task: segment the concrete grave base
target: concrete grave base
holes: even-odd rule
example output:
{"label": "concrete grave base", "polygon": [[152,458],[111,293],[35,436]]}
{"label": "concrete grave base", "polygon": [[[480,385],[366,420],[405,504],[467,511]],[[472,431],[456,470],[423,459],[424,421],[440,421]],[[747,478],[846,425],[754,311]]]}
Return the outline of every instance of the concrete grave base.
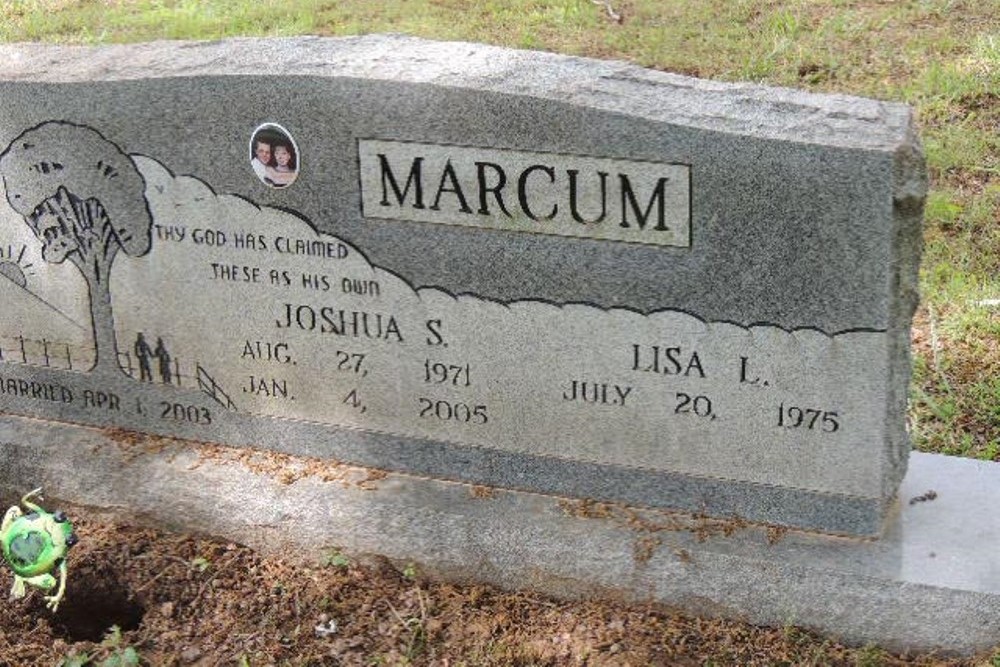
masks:
{"label": "concrete grave base", "polygon": [[421,572],[449,580],[486,582],[510,589],[529,589],[565,597],[599,595],[637,602],[655,601],[693,613],[736,618],[759,624],[805,626],[856,644],[873,642],[892,650],[975,652],[1000,644],[1000,524],[994,516],[1000,503],[1000,464],[914,453],[900,492],[900,506],[880,540],[859,540],[776,530],[713,519],[704,519],[393,474],[325,462],[5,416],[0,423],[0,495],[8,505],[30,488],[44,486],[47,500],[102,511],[124,520],[139,517],[173,528],[210,534],[258,549],[315,562],[335,547],[351,555],[380,554],[396,561],[416,563]]}

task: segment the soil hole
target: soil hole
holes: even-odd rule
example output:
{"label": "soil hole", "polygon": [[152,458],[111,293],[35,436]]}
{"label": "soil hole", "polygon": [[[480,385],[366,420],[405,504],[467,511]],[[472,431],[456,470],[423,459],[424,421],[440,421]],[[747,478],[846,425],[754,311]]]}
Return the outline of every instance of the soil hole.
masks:
{"label": "soil hole", "polygon": [[113,573],[102,572],[101,576],[77,581],[75,586],[68,586],[66,596],[52,621],[53,631],[68,642],[101,641],[112,626],[118,626],[123,632],[137,629],[143,620],[145,609],[130,593],[126,585]]}

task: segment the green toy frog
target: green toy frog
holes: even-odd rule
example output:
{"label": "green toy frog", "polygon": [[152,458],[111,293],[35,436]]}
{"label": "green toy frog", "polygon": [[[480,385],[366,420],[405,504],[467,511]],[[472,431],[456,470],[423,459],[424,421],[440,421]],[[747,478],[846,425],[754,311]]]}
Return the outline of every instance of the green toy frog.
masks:
{"label": "green toy frog", "polygon": [[0,526],[0,544],[4,558],[14,571],[14,582],[10,595],[11,600],[24,597],[26,593],[25,584],[30,584],[45,591],[51,591],[56,585],[56,578],[51,574],[54,569],[59,569],[58,591],[54,594],[45,596],[48,608],[55,612],[64,595],[67,575],[66,555],[70,547],[77,543],[78,539],[66,514],[60,511],[49,513],[28,499],[37,496],[40,501],[41,487],[24,495],[20,502],[31,511],[25,515],[17,505],[8,509]]}

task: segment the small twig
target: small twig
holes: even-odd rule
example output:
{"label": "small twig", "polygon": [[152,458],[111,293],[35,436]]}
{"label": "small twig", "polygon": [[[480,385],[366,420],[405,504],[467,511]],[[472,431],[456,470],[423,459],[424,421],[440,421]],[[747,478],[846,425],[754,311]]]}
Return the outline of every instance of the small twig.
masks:
{"label": "small twig", "polygon": [[217,563],[213,565],[213,573],[202,583],[192,601],[192,605],[199,600],[205,591],[217,577],[221,572],[225,566],[227,566],[236,559],[236,555],[232,555],[226,560],[221,560]]}
{"label": "small twig", "polygon": [[953,393],[950,384],[941,367],[939,352],[939,342],[936,327],[936,318],[933,305],[928,303],[929,324],[931,339],[932,363],[936,372],[943,384],[945,389],[950,397]]}
{"label": "small twig", "polygon": [[202,595],[205,591],[216,578],[220,572],[217,569],[211,576],[202,583],[192,601],[192,605],[196,603],[200,599]]}
{"label": "small twig", "polygon": [[407,623],[402,616],[396,609],[388,599],[384,599],[386,603],[397,620],[402,626],[406,627]]}
{"label": "small twig", "polygon": [[426,622],[427,618],[427,608],[425,602],[424,597],[419,586],[415,586],[414,589],[416,592],[420,609],[420,624],[422,628]]}
{"label": "small twig", "polygon": [[[135,589],[135,592],[139,592],[146,589],[167,573],[167,569],[169,565],[174,563],[182,565],[186,568],[189,567],[189,563],[186,561],[178,557],[170,555],[164,555],[163,558],[173,561],[173,563],[168,563],[156,576],[142,584]],[[153,554],[146,553],[135,556],[134,560],[139,560],[145,558],[153,557]]]}
{"label": "small twig", "polygon": [[593,4],[604,7],[609,17],[614,21],[619,24],[623,23],[623,18],[621,14],[615,11],[610,1],[611,0],[591,0]]}
{"label": "small twig", "polygon": [[153,584],[167,573],[169,564],[156,575],[152,578],[136,588],[134,592],[140,592],[144,590]]}

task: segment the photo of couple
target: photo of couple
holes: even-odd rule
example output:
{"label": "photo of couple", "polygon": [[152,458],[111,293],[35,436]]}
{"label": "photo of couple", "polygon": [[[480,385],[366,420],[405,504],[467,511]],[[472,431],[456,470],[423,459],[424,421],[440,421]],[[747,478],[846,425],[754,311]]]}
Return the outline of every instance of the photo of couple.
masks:
{"label": "photo of couple", "polygon": [[297,148],[289,133],[277,124],[266,124],[257,128],[251,139],[251,165],[256,175],[263,183],[276,188],[288,187],[297,177],[299,161]]}

